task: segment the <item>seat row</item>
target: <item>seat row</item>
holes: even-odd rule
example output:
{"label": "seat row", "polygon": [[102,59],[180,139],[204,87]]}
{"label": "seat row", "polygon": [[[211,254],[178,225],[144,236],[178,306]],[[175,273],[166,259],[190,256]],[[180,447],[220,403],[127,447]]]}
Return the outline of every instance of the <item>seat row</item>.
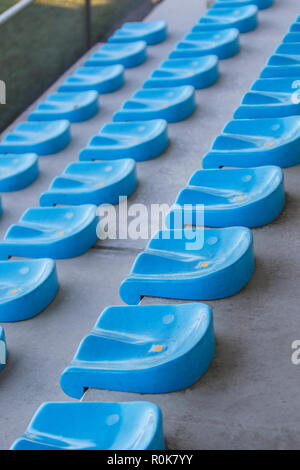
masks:
{"label": "seat row", "polygon": [[[124,67],[134,67],[146,61],[146,45],[159,43],[167,37],[167,27],[164,21],[148,23],[126,23],[96,52],[60,86],[57,93],[53,93],[30,114],[26,123],[20,123],[12,133],[8,134],[0,144],[2,177],[0,181],[0,191],[13,191],[22,189],[32,183],[38,176],[38,155],[46,155],[57,152],[64,148],[70,141],[70,122],[76,122],[88,119],[98,112],[98,93],[106,93],[114,91],[124,84]],[[226,29],[231,25],[241,29],[240,21],[250,21],[254,13],[250,7],[243,11],[220,10],[221,16],[212,31],[206,31],[206,26],[201,24],[201,19],[190,34],[181,41],[170,55],[170,59],[163,62],[144,84],[144,88],[167,87],[177,85],[192,85],[196,88],[202,88],[212,84],[218,79],[217,58],[229,58],[238,51],[238,29]],[[162,90],[149,91],[143,90],[136,93],[130,101],[125,103],[123,109],[113,117],[117,121],[141,119],[141,113],[145,119],[151,119],[151,115],[166,119],[171,122],[185,118],[194,108],[192,89],[178,89],[175,93]],[[121,139],[128,141],[125,127],[111,125],[109,133],[116,134],[121,127]],[[94,149],[95,138],[85,154],[98,153],[98,146]],[[158,151],[165,148],[158,146]],[[215,35],[215,29],[220,31]],[[131,134],[129,130],[129,142]]]}
{"label": "seat row", "polygon": [[[52,93],[29,114],[27,122],[18,124],[14,131],[6,135],[0,145],[0,192],[6,192],[20,190],[31,184],[38,176],[38,156],[47,155],[61,151],[71,140],[70,123],[81,122],[93,117],[99,110],[98,94],[111,93],[122,87],[124,83],[124,68],[138,66],[147,59],[147,44],[155,44],[164,40],[167,35],[167,26],[165,21],[148,23],[125,23],[122,28],[103,45],[84,63],[84,67],[77,68],[71,75],[67,77],[56,93]],[[116,43],[116,37],[120,34],[120,40]]]}
{"label": "seat row", "polygon": [[[137,183],[135,160],[129,159],[111,161],[109,165],[105,161],[72,163],[67,166],[62,176],[55,178],[51,184],[49,190],[40,197],[41,208],[31,208],[25,212],[18,223],[11,226],[1,242],[3,250],[0,256],[0,260],[6,260],[14,256],[39,259],[14,262],[0,261],[0,274],[4,288],[0,304],[0,322],[18,321],[30,318],[41,312],[54,298],[58,289],[58,283],[54,259],[68,258],[81,255],[96,243],[98,218],[97,213],[97,205],[108,203],[117,205],[120,196],[128,196],[135,190]],[[133,29],[138,36],[144,34],[147,41],[155,42],[155,34],[158,34],[157,43],[167,36],[166,22],[125,24],[121,30]],[[62,121],[23,123],[24,127],[32,125],[37,126],[37,130],[45,129],[45,140],[49,139],[49,131],[57,129],[58,124],[63,125]],[[159,132],[160,141],[167,140],[166,123],[162,121],[164,133]],[[115,55],[115,61],[119,60],[125,50],[122,43],[115,46],[120,46],[120,56]],[[129,45],[135,44],[132,34],[129,39]],[[25,155],[18,155],[20,161]],[[52,207],[57,205],[62,205],[65,207]],[[69,126],[69,121],[64,124]]]}
{"label": "seat row", "polygon": [[[5,322],[25,320],[34,316],[46,308],[56,295],[58,288],[56,268],[53,259],[67,258],[81,255],[97,242],[97,206],[104,203],[119,203],[119,195],[130,195],[137,185],[135,162],[128,159],[112,162],[109,166],[104,162],[75,163],[68,165],[63,175],[53,181],[48,193],[41,196],[41,208],[28,209],[17,224],[10,226],[2,242],[3,249],[0,259],[6,260],[13,256],[27,257],[40,259],[12,262],[0,261],[0,275],[2,287],[0,309],[0,321]],[[0,163],[10,169],[14,164],[14,173],[7,171],[4,190],[14,190],[23,188],[38,176],[37,154],[21,154],[27,150],[34,151],[40,155],[54,152],[53,143],[57,151],[68,142],[69,121],[56,121],[55,111],[52,115],[54,122],[33,122],[21,123],[14,133],[7,135],[0,147],[1,152],[22,152],[18,154],[5,154],[1,156]],[[133,53],[132,46],[133,34],[128,38],[129,44],[115,44],[113,39],[109,40],[111,51],[111,59],[107,55],[107,51],[103,52],[102,67],[96,77],[97,68],[78,69],[62,86],[72,100],[74,96],[70,89],[66,89],[66,83],[76,84],[79,99],[86,96],[85,90],[104,93],[113,91],[123,84],[123,79],[113,76],[113,72],[123,72],[123,66],[118,63],[131,58],[130,66],[139,65],[140,61]],[[154,44],[166,38],[167,32],[166,22],[125,24],[121,30],[133,29],[138,38]],[[49,115],[55,108],[53,95],[50,96]],[[85,71],[92,71],[93,80],[87,80]],[[64,94],[59,92],[56,96],[64,102]],[[144,60],[146,59],[146,42],[143,42]],[[69,207],[48,207],[61,204]],[[49,106],[42,104],[38,109]],[[60,113],[65,112],[62,106]]]}
{"label": "seat row", "polygon": [[[91,387],[145,393],[163,393],[178,390],[191,385],[206,371],[212,361],[215,349],[215,342],[212,312],[207,305],[190,303],[182,305],[168,305],[109,307],[101,315],[92,331],[82,342],[72,362],[61,376],[61,386],[66,393],[75,398],[81,398],[85,389]],[[220,298],[235,293],[247,283],[253,273],[254,265],[252,236],[250,230],[244,227],[229,227],[220,229],[186,230],[182,228],[162,230],[152,238],[146,251],[139,256],[135,264],[137,270],[121,285],[120,295],[127,303],[136,304],[143,295],[188,299]],[[84,449],[164,449],[164,443],[160,410],[154,404],[142,402],[133,403],[46,403],[39,409],[24,435],[14,443],[12,449]],[[167,78],[158,97],[155,91],[149,95],[142,93],[154,84],[148,83],[137,98],[125,103],[120,111],[125,113],[114,118],[114,123],[106,125],[99,136],[95,136],[87,147],[80,154],[80,160],[111,159],[110,166],[120,154],[125,159],[133,154],[136,161],[141,159],[138,147],[148,140],[141,140],[141,134],[149,132],[156,152],[152,149],[145,159],[153,158],[163,151],[167,144],[167,124],[162,119],[173,122],[160,114],[152,115],[153,109],[142,101],[146,96],[159,101],[159,111],[168,107],[168,103],[158,100],[165,91],[173,94],[168,98],[178,97],[178,76],[181,80],[190,72],[196,80],[196,73],[190,62],[177,63],[179,70],[182,66],[182,72],[166,70],[173,64],[164,64],[150,78]],[[245,31],[254,27],[257,8],[242,8],[237,12],[219,9],[219,0],[205,16],[213,17],[214,28],[209,27],[210,21],[198,21],[204,25],[203,30],[226,28],[233,23]],[[180,92],[187,98],[189,89],[194,91],[190,84],[180,84]],[[146,118],[140,113],[133,117],[130,111],[151,108]],[[255,174],[250,184],[254,193],[259,192]],[[276,179],[276,169],[266,169],[270,180]],[[135,279],[144,280],[143,289],[133,286]],[[206,58],[201,64],[216,64],[216,59]],[[181,119],[191,114],[194,106],[190,106]],[[260,1],[259,6],[263,8],[267,4]],[[255,2],[241,2],[247,6]],[[238,198],[238,193],[231,196]]]}
{"label": "seat row", "polygon": [[[124,83],[123,68],[137,66],[146,59],[146,45],[159,42],[167,36],[167,27],[164,21],[148,23],[127,23],[84,63],[84,67],[77,69],[59,88],[58,93],[52,94],[29,115],[29,122],[19,124],[15,130],[6,136],[0,146],[0,152],[12,154],[21,154],[23,158],[15,157],[21,165],[13,164],[13,173],[3,179],[2,191],[21,189],[32,182],[37,177],[38,171],[37,157],[22,154],[30,152],[39,155],[46,155],[57,152],[64,148],[70,141],[70,126],[68,122],[76,122],[91,118],[98,110],[98,93],[111,92],[119,88]],[[201,89],[212,84],[218,79],[217,58],[229,58],[238,51],[238,30],[228,27],[236,27],[243,31],[240,25],[241,20],[248,22],[256,14],[251,6],[241,10],[216,10],[222,14],[212,31],[206,31],[207,27],[201,24],[202,18],[190,34],[181,41],[170,55],[170,60],[163,62],[160,66],[144,84],[144,88],[157,88],[189,84]],[[148,120],[154,115],[170,121],[184,119],[193,109],[193,89],[179,89],[172,95],[164,90],[147,91],[143,90],[136,93],[131,101],[125,103],[122,110],[115,114],[114,120],[119,121],[140,119],[142,114]],[[5,170],[11,161],[9,157],[5,164]],[[203,58],[204,54],[214,54]],[[217,35],[214,30],[221,30]]]}
{"label": "seat row", "polygon": [[[120,196],[129,196],[135,189],[137,184],[135,162],[126,158],[122,160],[114,160],[108,164],[104,161],[72,163],[66,169],[62,176],[55,179],[50,186],[49,190],[41,195],[40,202],[42,208],[30,209],[24,214],[18,223],[10,227],[3,240],[0,244],[0,259],[4,260],[14,256],[57,259],[77,256],[83,253],[93,245],[97,239],[96,230],[98,219],[95,206],[105,203],[117,204]],[[125,122],[108,124],[102,131],[102,135],[93,138],[87,148],[82,150],[79,159],[95,160],[96,152],[102,160],[104,153],[106,158],[117,156],[121,157],[132,155],[138,160],[143,153],[145,159],[152,158],[165,149],[168,142],[166,121],[159,119],[147,121]],[[19,314],[15,314],[14,303],[23,295],[18,289],[12,287],[9,291],[10,305],[10,314],[5,307],[1,317],[3,321],[19,320]],[[39,302],[36,308],[22,308],[22,318],[28,318],[36,314],[41,309]],[[188,86],[167,89],[166,95],[183,90],[191,91],[194,97],[194,89]],[[57,284],[55,289],[47,289],[51,297],[46,300],[51,301],[57,291]],[[13,283],[17,282],[19,267],[14,263],[16,274],[13,278]],[[47,260],[35,263],[38,269],[42,269]],[[55,271],[55,267],[52,263],[49,273],[49,281]],[[44,286],[44,279],[35,285],[38,292],[40,285]],[[99,144],[106,148],[106,153],[101,151]],[[56,205],[66,205],[70,207],[49,207]],[[174,109],[169,109],[170,114],[176,114]],[[193,98],[192,105],[193,111],[195,104]]]}
{"label": "seat row", "polygon": [[[135,162],[126,158],[112,161],[108,164],[103,160],[131,156],[136,160],[152,158],[163,151],[168,145],[167,122],[161,119],[132,122],[122,122],[107,124],[98,136],[93,137],[89,145],[79,153],[79,160],[101,160],[76,163],[71,163],[60,177],[55,178],[48,190],[39,197],[42,208],[29,209],[15,225],[11,226],[0,244],[0,259],[4,260],[14,256],[57,259],[78,256],[90,248],[97,240],[96,230],[98,219],[95,206],[105,203],[117,204],[120,196],[129,196],[135,189],[137,184]],[[55,265],[46,260],[32,262],[37,270],[48,274],[52,289],[48,289],[49,295],[42,304],[38,302],[36,307],[23,305],[21,319],[13,304],[23,298],[23,293],[17,288],[9,287],[8,292],[10,308],[8,313],[5,305],[0,318],[4,321],[11,321],[29,318],[40,311],[52,300],[57,290],[57,282],[53,284]],[[18,283],[19,266],[15,262],[11,266],[12,285]],[[45,279],[36,277],[36,291],[45,284]],[[188,88],[185,86],[172,88],[166,94]],[[50,207],[63,204],[70,207]],[[30,275],[28,286],[32,286]],[[52,268],[44,270],[45,265]],[[144,26],[149,30],[149,23]],[[2,262],[3,269],[7,263]],[[165,24],[161,21],[160,26]],[[188,87],[194,93],[193,89]]]}
{"label": "seat row", "polygon": [[[216,138],[210,151],[203,159],[203,168],[215,168],[231,166],[245,167],[267,165],[276,165],[282,168],[293,166],[300,162],[300,142],[299,93],[300,87],[298,62],[300,63],[300,18],[291,26],[290,31],[284,38],[282,43],[268,60],[267,64],[262,71],[259,79],[254,82],[249,92],[245,94],[240,105],[234,113],[234,119],[226,125],[221,135]],[[290,47],[292,47],[293,55],[290,55]]]}

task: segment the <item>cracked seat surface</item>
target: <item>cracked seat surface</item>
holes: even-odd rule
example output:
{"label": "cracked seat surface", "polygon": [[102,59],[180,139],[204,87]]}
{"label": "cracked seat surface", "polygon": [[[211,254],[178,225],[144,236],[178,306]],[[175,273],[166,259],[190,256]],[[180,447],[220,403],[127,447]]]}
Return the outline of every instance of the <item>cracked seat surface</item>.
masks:
{"label": "cracked seat surface", "polygon": [[11,226],[8,230],[4,238],[0,243],[0,258],[4,259],[14,256],[39,258],[46,257],[56,259],[61,259],[73,257],[81,255],[97,242],[96,228],[98,223],[98,218],[96,214],[97,208],[93,205],[81,205],[72,207],[48,207],[28,209],[23,215],[18,223]]}
{"label": "cracked seat surface", "polygon": [[125,303],[132,305],[138,304],[143,296],[179,299],[186,300],[200,300],[219,299],[233,295],[238,292],[247,284],[253,273],[254,267],[252,234],[249,229],[244,227],[231,227],[219,229],[187,229],[163,230],[156,233],[150,241],[145,250],[137,258],[128,277],[122,283],[120,289],[120,296]]}
{"label": "cracked seat surface", "polygon": [[97,206],[101,204],[118,204],[120,196],[129,196],[133,193],[137,186],[136,165],[134,160],[130,159],[123,159],[119,160],[90,162],[79,162],[69,164],[62,175],[54,179],[47,191],[42,194],[40,198],[40,206],[48,206],[60,204],[70,205],[94,204]]}
{"label": "cracked seat surface", "polygon": [[211,149],[204,157],[202,163],[203,168],[236,167],[252,167],[270,165],[276,165],[284,168],[298,164],[300,161],[300,116],[287,116],[289,117],[275,118],[247,119],[230,121],[225,127],[221,135],[216,138]]}
{"label": "cracked seat surface", "polygon": [[54,298],[58,290],[58,283],[55,262],[50,259],[37,259],[39,260],[9,261],[0,261],[0,322],[14,322],[28,319],[38,314],[47,307]]}
{"label": "cracked seat surface", "polygon": [[82,402],[78,403],[58,402],[48,402],[40,406],[23,435],[13,443],[11,450],[149,450],[164,450],[164,442],[161,412],[157,405],[143,401],[138,402],[106,403],[98,402]]}
{"label": "cracked seat surface", "polygon": [[66,368],[61,377],[61,385],[66,394],[79,399],[83,394],[85,388],[102,388],[141,393],[163,393],[170,392],[190,386],[202,376],[208,368],[214,355],[215,343],[211,308],[203,304],[192,304],[110,307],[104,310],[90,334],[83,339],[75,356],[70,365]]}
{"label": "cracked seat surface", "polygon": [[111,160],[130,157],[136,161],[143,161],[155,158],[165,150],[168,145],[168,136],[167,121],[158,119],[156,120],[129,122],[115,122],[104,125],[99,134],[93,137],[85,148],[80,151],[79,158],[80,161],[97,160]]}

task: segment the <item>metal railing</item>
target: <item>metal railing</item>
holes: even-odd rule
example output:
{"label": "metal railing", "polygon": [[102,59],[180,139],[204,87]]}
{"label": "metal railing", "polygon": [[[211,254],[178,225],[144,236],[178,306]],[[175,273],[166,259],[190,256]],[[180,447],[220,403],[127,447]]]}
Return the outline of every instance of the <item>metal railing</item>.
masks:
{"label": "metal railing", "polygon": [[4,23],[8,20],[14,16],[20,11],[33,2],[35,0],[20,0],[20,1],[0,15],[0,25]]}

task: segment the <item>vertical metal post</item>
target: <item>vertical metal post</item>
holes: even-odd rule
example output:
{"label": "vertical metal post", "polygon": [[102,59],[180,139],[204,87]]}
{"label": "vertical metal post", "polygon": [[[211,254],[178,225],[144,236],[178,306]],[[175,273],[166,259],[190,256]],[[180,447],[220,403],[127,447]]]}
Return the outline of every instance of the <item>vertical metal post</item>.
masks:
{"label": "vertical metal post", "polygon": [[91,48],[91,0],[85,0],[85,30],[86,48],[87,50]]}

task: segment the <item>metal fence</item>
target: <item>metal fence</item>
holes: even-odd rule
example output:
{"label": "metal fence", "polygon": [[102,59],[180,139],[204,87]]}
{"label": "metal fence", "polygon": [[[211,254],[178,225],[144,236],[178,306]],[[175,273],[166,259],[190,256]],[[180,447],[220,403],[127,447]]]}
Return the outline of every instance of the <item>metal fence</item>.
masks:
{"label": "metal fence", "polygon": [[[6,104],[0,104],[0,133],[63,73],[86,52],[88,48],[97,42],[104,40],[125,20],[141,20],[152,6],[152,0],[23,0],[13,6],[14,12],[8,10],[4,13],[6,17],[4,22],[2,14],[0,18],[0,81],[6,85]],[[16,0],[7,0],[14,4]]]}

